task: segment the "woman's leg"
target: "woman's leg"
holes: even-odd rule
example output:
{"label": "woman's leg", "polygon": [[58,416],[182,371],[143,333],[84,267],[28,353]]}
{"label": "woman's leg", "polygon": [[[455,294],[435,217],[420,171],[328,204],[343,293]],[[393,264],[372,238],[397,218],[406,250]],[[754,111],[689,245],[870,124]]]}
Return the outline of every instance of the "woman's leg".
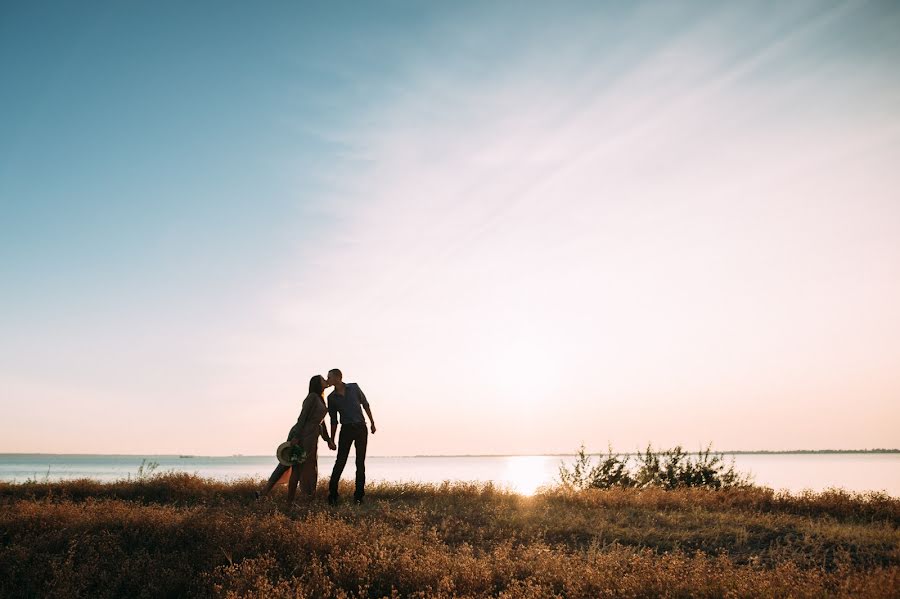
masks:
{"label": "woman's leg", "polygon": [[312,497],[315,493],[317,481],[317,455],[315,450],[308,452],[307,458],[302,466],[301,483],[301,489],[307,496]]}
{"label": "woman's leg", "polygon": [[291,468],[291,473],[288,485],[288,494],[287,498],[289,505],[293,502],[301,475],[302,465],[295,464]]}
{"label": "woman's leg", "polygon": [[262,491],[260,496],[267,496],[271,490],[282,476],[288,467],[283,465],[279,463],[274,470],[269,478]]}

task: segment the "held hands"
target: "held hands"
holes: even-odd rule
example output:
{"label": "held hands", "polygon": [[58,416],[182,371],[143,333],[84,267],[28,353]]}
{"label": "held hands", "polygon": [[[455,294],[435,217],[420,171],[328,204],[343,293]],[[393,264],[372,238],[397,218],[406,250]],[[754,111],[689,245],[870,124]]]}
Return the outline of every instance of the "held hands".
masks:
{"label": "held hands", "polygon": [[332,450],[336,450],[336,448],[337,448],[335,443],[333,440],[329,440],[328,445],[329,449]]}

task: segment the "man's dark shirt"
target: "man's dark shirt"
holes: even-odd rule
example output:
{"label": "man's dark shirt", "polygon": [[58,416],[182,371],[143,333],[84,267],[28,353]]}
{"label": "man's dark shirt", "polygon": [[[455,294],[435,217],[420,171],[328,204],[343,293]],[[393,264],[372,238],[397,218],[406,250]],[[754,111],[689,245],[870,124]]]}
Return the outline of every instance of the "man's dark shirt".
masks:
{"label": "man's dark shirt", "polygon": [[339,394],[337,390],[332,391],[328,397],[328,409],[333,430],[338,421],[338,412],[340,415],[340,423],[343,425],[358,423],[365,424],[365,419],[362,410],[362,406],[368,407],[369,404],[364,394],[360,388],[356,383],[347,383],[345,386],[345,391],[343,395]]}

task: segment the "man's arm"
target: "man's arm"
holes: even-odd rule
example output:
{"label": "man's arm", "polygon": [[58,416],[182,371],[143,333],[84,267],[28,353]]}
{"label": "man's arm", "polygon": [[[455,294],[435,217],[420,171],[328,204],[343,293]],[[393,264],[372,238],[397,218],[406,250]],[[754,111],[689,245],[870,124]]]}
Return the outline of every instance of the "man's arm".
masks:
{"label": "man's arm", "polygon": [[363,408],[368,416],[371,427],[371,432],[373,435],[376,431],[376,428],[373,416],[370,407],[369,403],[365,395],[361,389],[359,389],[359,394],[360,402]]}
{"label": "man's arm", "polygon": [[[329,442],[329,449],[334,450],[336,449],[337,430],[338,426],[337,417],[337,410],[335,405],[329,400],[328,405],[328,409],[330,417],[331,427],[331,434]],[[323,429],[324,427],[324,421],[323,423]]]}
{"label": "man's arm", "polygon": [[368,416],[371,424],[371,433],[375,434],[376,430],[376,427],[374,421],[370,408],[368,404],[364,404],[364,409]]}

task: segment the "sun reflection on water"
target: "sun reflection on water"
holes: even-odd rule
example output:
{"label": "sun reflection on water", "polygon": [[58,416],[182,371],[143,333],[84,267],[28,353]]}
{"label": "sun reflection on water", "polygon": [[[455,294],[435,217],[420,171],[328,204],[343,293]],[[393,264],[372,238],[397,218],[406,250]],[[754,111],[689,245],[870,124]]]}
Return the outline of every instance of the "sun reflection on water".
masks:
{"label": "sun reflection on water", "polygon": [[540,487],[552,482],[547,479],[547,462],[553,458],[546,456],[512,456],[505,458],[506,464],[502,481],[512,490],[523,495],[532,496]]}

